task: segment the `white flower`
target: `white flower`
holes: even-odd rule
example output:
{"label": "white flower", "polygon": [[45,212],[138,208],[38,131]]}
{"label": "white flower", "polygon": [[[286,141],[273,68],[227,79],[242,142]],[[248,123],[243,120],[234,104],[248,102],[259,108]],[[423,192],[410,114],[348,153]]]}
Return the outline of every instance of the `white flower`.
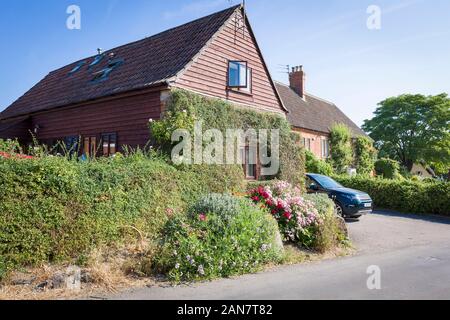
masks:
{"label": "white flower", "polygon": [[200,265],[198,268],[198,273],[203,276],[204,274],[205,276],[205,273],[203,265]]}
{"label": "white flower", "polygon": [[180,268],[180,264],[178,262],[175,266],[175,269],[179,269]]}

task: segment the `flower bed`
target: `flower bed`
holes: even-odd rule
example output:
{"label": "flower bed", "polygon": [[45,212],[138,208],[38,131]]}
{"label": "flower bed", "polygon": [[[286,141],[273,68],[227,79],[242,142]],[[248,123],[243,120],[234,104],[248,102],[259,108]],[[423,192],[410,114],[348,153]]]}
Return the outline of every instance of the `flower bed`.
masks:
{"label": "flower bed", "polygon": [[[259,204],[262,208],[266,208],[278,222],[280,230],[283,236],[285,241],[297,243],[304,247],[323,251],[320,245],[320,241],[322,231],[328,228],[327,223],[337,224],[332,202],[326,198],[312,198],[308,199],[302,194],[301,190],[284,181],[278,181],[271,185],[261,186],[251,190],[249,193],[249,197],[255,204]],[[346,238],[336,234],[339,239]],[[321,202],[319,211],[319,206],[318,201]]]}

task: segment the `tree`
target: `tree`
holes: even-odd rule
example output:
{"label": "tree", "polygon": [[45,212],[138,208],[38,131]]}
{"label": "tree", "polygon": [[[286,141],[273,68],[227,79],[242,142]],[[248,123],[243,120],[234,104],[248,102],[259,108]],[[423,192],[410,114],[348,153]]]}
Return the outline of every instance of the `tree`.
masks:
{"label": "tree", "polygon": [[358,174],[368,175],[373,172],[376,158],[377,152],[373,145],[373,141],[369,138],[364,136],[360,136],[355,139],[354,147],[355,155],[355,163],[357,170]]}
{"label": "tree", "polygon": [[331,159],[333,166],[338,173],[343,173],[349,165],[350,166],[353,162],[353,152],[350,129],[346,125],[342,124],[337,124],[332,127],[330,134],[331,155]]}
{"label": "tree", "polygon": [[375,118],[365,121],[363,128],[375,142],[375,145],[380,152],[380,156],[397,160],[410,171],[414,163],[422,160],[428,163],[437,163],[450,168],[450,98],[445,94],[429,96],[407,94],[389,98],[381,102],[375,112]]}

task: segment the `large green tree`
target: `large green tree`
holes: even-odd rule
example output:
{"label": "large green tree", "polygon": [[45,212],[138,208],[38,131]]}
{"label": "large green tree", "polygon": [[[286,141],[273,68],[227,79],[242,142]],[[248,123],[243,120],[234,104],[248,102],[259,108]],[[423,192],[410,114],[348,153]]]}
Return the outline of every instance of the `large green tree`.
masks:
{"label": "large green tree", "polygon": [[397,97],[391,97],[381,102],[375,112],[374,119],[366,120],[363,128],[371,137],[375,141],[375,145],[380,152],[380,157],[388,157],[399,161],[410,170],[414,163],[422,160],[428,163],[438,164],[445,167],[450,168],[450,99],[447,94],[431,96],[405,94]]}

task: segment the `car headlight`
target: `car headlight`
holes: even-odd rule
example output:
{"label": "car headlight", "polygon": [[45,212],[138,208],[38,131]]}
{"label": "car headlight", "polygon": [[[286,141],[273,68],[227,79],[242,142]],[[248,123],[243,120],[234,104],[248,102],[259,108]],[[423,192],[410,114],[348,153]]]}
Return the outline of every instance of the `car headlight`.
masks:
{"label": "car headlight", "polygon": [[358,201],[359,199],[360,198],[356,195],[355,197],[355,195],[343,194],[342,196],[347,199],[351,201]]}

